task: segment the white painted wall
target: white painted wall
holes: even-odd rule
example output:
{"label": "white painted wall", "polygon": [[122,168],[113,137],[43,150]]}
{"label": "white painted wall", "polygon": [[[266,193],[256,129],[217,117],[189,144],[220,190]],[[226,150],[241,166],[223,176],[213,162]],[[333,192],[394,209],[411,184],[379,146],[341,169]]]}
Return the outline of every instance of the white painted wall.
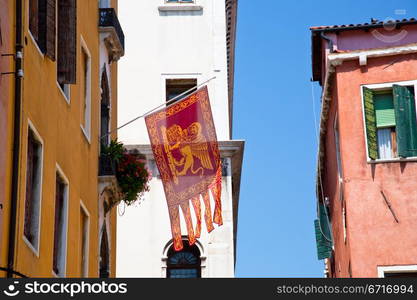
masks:
{"label": "white painted wall", "polygon": [[[225,0],[196,0],[196,5],[202,6],[203,10],[193,11],[161,11],[157,8],[164,5],[164,0],[119,1],[119,18],[126,37],[126,54],[119,62],[119,86],[118,119],[120,125],[165,102],[165,78],[197,78],[198,84],[214,76],[218,77],[209,83],[208,88],[218,140],[229,140],[229,127],[226,38]],[[161,180],[156,177],[156,168],[149,190],[141,204],[119,209],[125,213],[118,217],[117,234],[117,277],[165,277],[163,260],[165,247],[172,238],[166,201]],[[230,159],[227,159],[229,165],[228,176],[223,176],[222,200],[224,225],[215,229],[211,234],[207,233],[203,216],[201,243],[205,259],[205,267],[202,271],[202,277],[233,277],[234,271],[233,222]],[[144,120],[140,120],[118,131],[119,140],[126,144],[150,144]],[[186,235],[186,227],[182,220],[182,233]],[[153,157],[149,153],[148,160]]]}
{"label": "white painted wall", "polygon": [[[198,5],[204,7],[202,11],[159,12],[158,7],[164,4],[164,0],[143,0],[141,1],[119,1],[119,18],[126,37],[126,50],[125,55],[119,62],[119,86],[118,121],[122,124],[155,107],[165,102],[165,91],[163,87],[163,80],[167,77],[182,74],[189,77],[196,73],[200,83],[213,76],[218,77],[209,84],[209,90],[214,120],[219,140],[229,140],[229,133],[227,79],[227,62],[225,12],[225,0],[196,0]],[[117,132],[120,140],[126,144],[144,144],[149,142],[144,120],[141,119]]]}

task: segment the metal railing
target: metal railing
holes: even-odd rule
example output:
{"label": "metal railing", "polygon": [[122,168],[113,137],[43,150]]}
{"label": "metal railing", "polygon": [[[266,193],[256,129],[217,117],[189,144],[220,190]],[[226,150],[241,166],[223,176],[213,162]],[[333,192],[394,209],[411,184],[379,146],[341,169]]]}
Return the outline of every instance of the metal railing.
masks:
{"label": "metal railing", "polygon": [[99,176],[115,176],[116,174],[116,164],[115,162],[109,155],[101,154],[99,158]]}
{"label": "metal railing", "polygon": [[100,8],[99,11],[99,26],[102,27],[114,27],[123,49],[125,48],[125,39],[124,34],[115,11],[113,8]]}

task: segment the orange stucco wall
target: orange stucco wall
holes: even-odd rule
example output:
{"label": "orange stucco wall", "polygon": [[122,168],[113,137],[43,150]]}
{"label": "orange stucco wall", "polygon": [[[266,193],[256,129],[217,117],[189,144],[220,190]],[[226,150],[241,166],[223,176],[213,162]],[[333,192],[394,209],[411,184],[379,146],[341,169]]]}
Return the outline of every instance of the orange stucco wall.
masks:
{"label": "orange stucco wall", "polygon": [[[0,206],[0,267],[7,267],[7,248],[2,245],[7,245],[9,225],[10,189],[11,181],[12,147],[13,124],[14,82],[14,75],[0,75]],[[14,20],[14,2],[6,0],[0,0],[0,29],[1,33],[0,50],[0,54],[10,54],[14,52],[14,38],[12,29]],[[0,57],[0,72],[9,72],[14,70],[14,61],[12,57]],[[0,271],[0,277],[4,276],[4,273]]]}
{"label": "orange stucco wall", "polygon": [[[80,126],[83,106],[82,93],[78,84],[70,86],[70,101],[67,102],[57,84],[56,63],[40,53],[28,29],[28,0],[24,4],[24,74],[23,85],[21,145],[18,214],[15,261],[15,270],[32,277],[52,277],[55,193],[55,178],[58,165],[69,181],[67,252],[66,265],[66,277],[80,277],[80,201],[84,204],[90,216],[88,273],[89,277],[97,277],[99,265],[98,178],[100,95],[100,76],[98,16],[98,1],[77,1],[77,82],[81,81],[81,35],[91,55],[91,139],[87,140]],[[43,159],[39,255],[37,256],[28,246],[23,238],[26,174],[27,140],[29,120],[43,140]],[[111,68],[111,102],[111,111],[112,129],[117,125],[117,63],[112,63]],[[115,276],[115,250],[116,214],[113,209],[110,216],[111,254],[111,276]],[[4,135],[1,125],[0,136]],[[0,153],[0,162],[4,158]],[[4,193],[1,184],[0,193]],[[4,2],[9,1],[1,0],[0,5]]]}
{"label": "orange stucco wall", "polygon": [[[333,91],[326,137],[325,195],[330,198],[331,204],[333,232],[335,241],[335,268],[337,277],[348,277],[349,261],[353,277],[377,277],[377,267],[393,265],[417,265],[417,259],[417,161],[383,163],[371,164],[367,162],[362,106],[361,85],[413,80],[417,80],[417,54],[368,59],[368,66],[360,67],[357,60],[346,62],[336,68],[336,75],[332,87]],[[339,201],[337,186],[337,175],[333,123],[336,112],[339,120],[340,142],[344,180],[343,189],[347,220],[347,242],[343,242],[342,209],[343,202]],[[380,192],[382,188],[400,222],[395,221]]]}

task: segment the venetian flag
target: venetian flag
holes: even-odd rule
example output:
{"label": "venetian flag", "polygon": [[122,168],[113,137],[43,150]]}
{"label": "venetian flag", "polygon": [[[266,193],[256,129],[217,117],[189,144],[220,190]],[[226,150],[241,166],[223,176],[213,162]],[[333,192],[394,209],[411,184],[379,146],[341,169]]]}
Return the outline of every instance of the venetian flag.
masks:
{"label": "venetian flag", "polygon": [[[179,252],[183,247],[181,233],[179,208],[182,211],[187,229],[189,242],[191,246],[201,234],[202,212],[201,199],[204,204],[204,217],[208,233],[214,229],[213,222],[222,226],[221,203],[221,163],[215,128],[212,116],[207,86],[205,86],[180,101],[149,115],[145,119],[155,160],[162,179],[168,207],[175,250]],[[195,213],[196,224],[194,229],[191,214],[191,205]],[[212,215],[210,193],[214,202],[214,215]]]}

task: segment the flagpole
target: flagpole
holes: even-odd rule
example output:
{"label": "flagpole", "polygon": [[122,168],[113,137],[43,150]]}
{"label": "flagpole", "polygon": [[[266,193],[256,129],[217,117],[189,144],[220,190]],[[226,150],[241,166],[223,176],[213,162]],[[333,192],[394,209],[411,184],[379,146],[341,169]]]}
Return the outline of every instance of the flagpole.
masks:
{"label": "flagpole", "polygon": [[154,108],[137,117],[118,127],[110,131],[106,134],[100,137],[100,140],[107,137],[114,132],[119,130],[128,125],[141,118],[145,117],[153,112],[158,109],[162,107],[171,105],[175,101],[182,97],[191,91],[195,89],[197,90],[198,88],[214,79],[216,79],[216,76],[214,76],[209,79],[203,82],[198,85],[187,90],[177,96]]}

